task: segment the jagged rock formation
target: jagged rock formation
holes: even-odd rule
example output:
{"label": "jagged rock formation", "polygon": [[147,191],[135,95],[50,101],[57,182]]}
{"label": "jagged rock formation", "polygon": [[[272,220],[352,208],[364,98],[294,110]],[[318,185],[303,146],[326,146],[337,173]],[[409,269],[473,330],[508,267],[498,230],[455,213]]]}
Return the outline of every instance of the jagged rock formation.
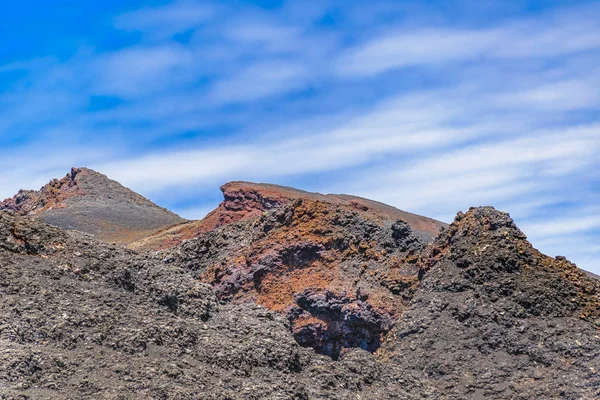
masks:
{"label": "jagged rock formation", "polygon": [[346,399],[351,398],[414,399],[437,398],[434,388],[406,374],[400,367],[379,362],[369,353],[361,350],[348,353],[342,361],[335,362],[297,344],[290,333],[287,321],[276,314],[255,305],[219,305],[210,286],[193,278],[190,272],[150,256],[140,255],[119,247],[102,243],[80,233],[66,233],[45,224],[0,212],[0,399],[96,399],[100,398],[115,399]]}
{"label": "jagged rock formation", "polygon": [[268,184],[260,184],[245,182],[231,182],[220,187],[224,197],[224,201],[202,221],[192,221],[163,231],[130,244],[130,248],[138,250],[162,250],[174,247],[185,240],[197,237],[203,233],[209,232],[221,226],[258,217],[264,212],[284,206],[298,200],[316,201],[329,204],[333,206],[355,211],[362,215],[381,220],[401,220],[407,223],[422,240],[428,242],[438,235],[440,231],[446,224],[429,218],[405,212],[384,204],[354,196],[329,194],[325,195],[307,192],[291,188]]}
{"label": "jagged rock formation", "polygon": [[[163,248],[155,252],[138,252],[102,242],[81,232],[67,232],[10,212],[0,212],[0,398],[314,399],[484,399],[594,399],[600,397],[600,282],[561,257],[551,258],[537,252],[507,214],[486,207],[470,209],[445,229],[443,224],[362,199],[346,196],[318,195],[275,186],[235,182],[224,186],[225,201],[203,221],[183,224],[135,242],[139,249]],[[19,207],[4,204],[24,215],[39,209],[38,194],[29,194]]]}
{"label": "jagged rock formation", "polygon": [[[214,287],[218,298],[236,303],[255,302],[281,314],[290,321],[294,335],[299,343],[335,358],[348,349],[357,347],[373,352],[379,348],[382,339],[392,326],[412,295],[418,282],[418,255],[426,245],[420,234],[415,234],[408,224],[362,207],[357,210],[354,205],[332,203],[327,199],[299,198],[293,201],[270,202],[270,211],[263,211],[264,201],[256,202],[252,196],[248,204],[238,201],[238,209],[244,209],[244,217],[185,242],[179,247],[165,254],[165,260],[197,273],[200,278]],[[260,213],[252,211],[258,205]]]}
{"label": "jagged rock formation", "polygon": [[422,373],[450,398],[544,399],[549,398],[576,399],[600,399],[600,281],[591,278],[561,256],[556,259],[541,254],[533,248],[508,215],[488,207],[472,209],[464,215],[460,213],[455,222],[429,247],[420,264],[426,271],[410,306],[387,339],[379,356]]}
{"label": "jagged rock formation", "polygon": [[99,173],[86,168],[74,168],[61,180],[54,179],[38,191],[22,190],[13,197],[0,203],[0,210],[12,210],[20,215],[38,218],[60,228],[80,231],[93,234],[103,241],[126,244],[148,236],[156,232],[186,221],[175,214],[156,205],[140,195]]}

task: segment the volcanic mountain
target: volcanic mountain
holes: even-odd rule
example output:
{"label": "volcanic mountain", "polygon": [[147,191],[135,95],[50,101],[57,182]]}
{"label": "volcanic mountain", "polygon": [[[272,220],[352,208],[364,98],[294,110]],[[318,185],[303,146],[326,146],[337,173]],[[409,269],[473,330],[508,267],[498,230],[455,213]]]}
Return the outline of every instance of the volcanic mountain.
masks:
{"label": "volcanic mountain", "polygon": [[131,248],[138,250],[159,250],[169,248],[179,244],[185,240],[196,237],[203,233],[211,231],[218,227],[239,221],[253,219],[270,210],[276,209],[297,201],[311,201],[329,205],[336,208],[354,211],[370,219],[392,223],[398,220],[404,220],[423,241],[428,242],[435,238],[447,224],[425,217],[409,213],[381,203],[354,196],[344,195],[312,193],[292,188],[269,184],[261,184],[246,182],[231,182],[220,187],[224,197],[224,201],[201,221],[191,221],[160,232],[130,244]]}
{"label": "volcanic mountain", "polygon": [[[222,186],[225,201],[202,221],[158,224],[150,212],[142,222],[157,229],[140,229],[136,240],[120,240],[130,248],[104,242],[114,242],[116,228],[105,233],[100,222],[111,209],[98,212],[98,203],[115,196],[106,190],[107,178],[83,168],[39,192],[23,192],[4,203],[0,223],[0,398],[315,399],[530,399],[534,398],[589,399],[600,398],[600,282],[562,257],[551,258],[536,251],[507,214],[486,206],[458,214],[451,226],[371,201],[346,195],[320,195],[272,185],[234,182]],[[62,221],[77,219],[79,229],[66,231],[46,224],[45,213],[57,209],[64,212]],[[118,185],[120,207],[143,200]],[[95,190],[77,178],[81,171],[97,177]],[[125,218],[119,229],[132,230]],[[144,202],[145,209],[163,209]],[[97,208],[85,214],[87,203]]]}
{"label": "volcanic mountain", "polygon": [[38,218],[50,224],[63,229],[76,230],[93,234],[103,241],[126,244],[150,235],[158,231],[186,221],[170,211],[158,206],[140,195],[99,173],[86,168],[72,168],[71,172],[61,179],[54,179],[38,191],[22,190],[12,198],[0,203],[0,210],[11,210],[20,215]]}

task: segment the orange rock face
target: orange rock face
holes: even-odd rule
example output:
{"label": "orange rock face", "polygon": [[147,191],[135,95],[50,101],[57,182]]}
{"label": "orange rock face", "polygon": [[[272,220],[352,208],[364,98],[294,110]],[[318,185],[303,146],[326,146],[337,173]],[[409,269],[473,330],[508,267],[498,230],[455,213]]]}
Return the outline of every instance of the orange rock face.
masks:
{"label": "orange rock face", "polygon": [[220,187],[224,197],[223,202],[203,219],[182,224],[130,244],[130,248],[143,251],[154,250],[164,250],[178,245],[184,241],[213,230],[218,227],[244,220],[248,220],[258,217],[264,212],[283,206],[299,199],[317,201],[355,211],[366,218],[374,220],[403,220],[425,241],[431,241],[446,224],[429,218],[405,212],[384,204],[354,196],[312,193],[282,186],[244,182],[231,182]]}
{"label": "orange rock face", "polygon": [[[243,183],[232,183],[223,186],[224,202],[204,220],[196,224],[196,238],[185,243],[171,253],[175,261],[198,271],[202,280],[213,285],[219,297],[235,302],[254,302],[287,316],[292,325],[292,330],[299,343],[336,358],[349,348],[358,346],[374,352],[403,309],[419,281],[418,256],[428,241],[445,224],[356,197],[312,194],[278,186]],[[424,226],[426,231],[417,231]]]}
{"label": "orange rock face", "polygon": [[28,190],[21,190],[12,198],[7,199],[0,203],[0,210],[11,210],[16,212],[21,215],[39,215],[48,210],[66,208],[65,201],[71,197],[76,196],[80,196],[84,194],[82,188],[76,184],[76,179],[82,179],[76,177],[80,173],[84,175],[88,173],[87,169],[75,170],[60,180],[56,179],[52,180],[38,191]]}

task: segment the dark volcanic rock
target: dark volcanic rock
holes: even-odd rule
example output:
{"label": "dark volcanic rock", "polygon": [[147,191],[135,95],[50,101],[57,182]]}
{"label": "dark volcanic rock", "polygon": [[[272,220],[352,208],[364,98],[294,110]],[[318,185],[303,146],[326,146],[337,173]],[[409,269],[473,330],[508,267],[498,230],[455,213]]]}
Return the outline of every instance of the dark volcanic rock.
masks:
{"label": "dark volcanic rock", "polygon": [[[0,398],[153,399],[589,399],[600,398],[600,282],[561,257],[549,258],[533,248],[508,215],[487,207],[470,209],[431,242],[431,233],[444,227],[436,222],[363,199],[339,195],[318,195],[275,186],[234,182],[223,187],[225,201],[204,221],[184,224],[147,237],[137,248],[148,249],[158,244],[162,251],[140,253],[96,240],[92,235],[50,227],[38,218],[56,211],[65,212],[63,222],[77,219],[87,209],[85,222],[106,220],[99,204],[135,205],[146,211],[154,207],[101,175],[81,169],[37,192],[23,192],[2,204],[9,212],[0,212]],[[93,225],[112,238],[118,230],[109,224],[107,229]]]}
{"label": "dark volcanic rock", "polygon": [[292,336],[287,319],[256,305],[219,305],[211,287],[195,279],[190,271],[148,256],[99,242],[90,236],[76,232],[67,233],[39,222],[0,212],[0,398],[7,399],[274,399],[338,399],[359,398],[412,399],[439,398],[432,388],[406,374],[398,367],[380,362],[367,352],[350,353],[338,363],[299,346]]}
{"label": "dark volcanic rock", "polygon": [[379,218],[324,201],[299,199],[294,202],[277,207],[254,218],[228,224],[184,243],[179,247],[163,254],[165,261],[197,272],[203,281],[212,284],[219,299],[236,303],[255,302],[288,317],[294,335],[301,345],[314,348],[321,353],[337,358],[347,349],[357,347],[374,353],[410,298],[418,282],[419,267],[415,264],[425,244],[405,222]]}
{"label": "dark volcanic rock", "polygon": [[[381,344],[382,337],[388,332],[393,325],[394,320],[392,315],[378,311],[367,301],[368,297],[362,295],[359,288],[355,298],[337,295],[328,291],[318,291],[311,289],[307,289],[293,298],[298,306],[289,310],[287,314],[289,320],[295,323],[294,330],[294,336],[298,343],[306,347],[312,347],[320,353],[330,355],[336,360],[341,352],[350,348],[360,348],[372,352],[376,351]],[[318,323],[313,323],[311,319],[317,319]]]}
{"label": "dark volcanic rock", "polygon": [[410,306],[387,339],[379,355],[415,372],[420,372],[451,398],[537,399],[541,398],[592,399],[600,397],[600,284],[563,258],[555,259],[543,255],[533,249],[508,215],[489,208],[477,208],[458,216],[455,222],[437,239],[424,257],[422,266],[427,272]]}

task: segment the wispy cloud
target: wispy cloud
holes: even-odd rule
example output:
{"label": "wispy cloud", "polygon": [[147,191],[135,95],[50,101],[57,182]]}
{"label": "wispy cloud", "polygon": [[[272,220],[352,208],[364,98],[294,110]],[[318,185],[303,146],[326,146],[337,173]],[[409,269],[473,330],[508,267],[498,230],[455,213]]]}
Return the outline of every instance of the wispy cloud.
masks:
{"label": "wispy cloud", "polygon": [[[570,235],[576,233],[580,233],[600,229],[600,215],[590,215],[579,217],[561,218],[548,221],[527,224],[524,228],[532,235],[539,237],[551,237]],[[597,245],[592,250],[598,250]]]}
{"label": "wispy cloud", "polygon": [[595,27],[597,18],[600,14],[600,7],[590,7],[589,9],[548,15],[542,18],[520,21],[497,27],[481,29],[459,28],[438,28],[424,27],[415,29],[394,31],[374,38],[367,42],[361,44],[341,55],[338,61],[338,72],[347,75],[372,75],[403,67],[453,62],[486,61],[497,59],[511,59],[544,58],[561,56],[600,48],[600,33]]}
{"label": "wispy cloud", "polygon": [[121,14],[114,19],[114,24],[116,28],[129,31],[141,31],[147,34],[154,39],[162,39],[169,38],[175,34],[184,32],[197,27],[208,20],[213,17],[216,11],[216,7],[192,1],[187,1],[183,0],[174,2],[160,7],[148,7],[138,10]]}
{"label": "wispy cloud", "polygon": [[[471,205],[500,204],[516,199],[526,201],[529,197],[546,190],[557,191],[565,182],[562,178],[596,166],[599,162],[596,155],[600,148],[600,125],[593,125],[560,132],[533,132],[524,137],[518,136],[509,139],[489,140],[485,143],[468,145],[452,151],[423,157],[393,166],[389,174],[374,174],[367,171],[359,179],[353,178],[357,189],[361,188],[364,195],[379,198],[405,208],[440,217]],[[401,196],[406,192],[410,192],[411,196]]]}
{"label": "wispy cloud", "polygon": [[215,83],[211,91],[208,95],[209,99],[217,103],[242,102],[255,100],[288,92],[292,90],[304,88],[310,76],[309,71],[302,66],[295,63],[277,60],[270,60],[257,63],[237,72],[233,75]]}
{"label": "wispy cloud", "polygon": [[194,55],[189,49],[177,44],[167,44],[159,46],[145,47],[140,46],[129,48],[97,57],[93,64],[93,73],[94,79],[92,91],[100,94],[113,95],[125,98],[153,93],[167,89],[171,90],[178,85],[193,82],[196,77],[193,73],[193,67],[195,60]]}

